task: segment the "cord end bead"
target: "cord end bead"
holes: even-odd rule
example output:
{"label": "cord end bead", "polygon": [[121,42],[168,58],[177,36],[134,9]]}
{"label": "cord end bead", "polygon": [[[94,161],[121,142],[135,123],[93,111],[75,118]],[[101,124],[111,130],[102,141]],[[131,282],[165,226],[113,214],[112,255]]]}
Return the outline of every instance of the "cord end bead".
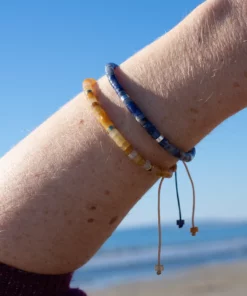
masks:
{"label": "cord end bead", "polygon": [[164,271],[164,266],[160,264],[156,265],[155,266],[155,270],[157,274],[157,275],[161,275],[162,271]]}
{"label": "cord end bead", "polygon": [[192,236],[196,236],[196,234],[199,230],[198,227],[191,227],[190,231],[192,235]]}
{"label": "cord end bead", "polygon": [[184,220],[180,219],[178,221],[177,219],[177,224],[178,228],[182,228],[184,226],[185,222]]}

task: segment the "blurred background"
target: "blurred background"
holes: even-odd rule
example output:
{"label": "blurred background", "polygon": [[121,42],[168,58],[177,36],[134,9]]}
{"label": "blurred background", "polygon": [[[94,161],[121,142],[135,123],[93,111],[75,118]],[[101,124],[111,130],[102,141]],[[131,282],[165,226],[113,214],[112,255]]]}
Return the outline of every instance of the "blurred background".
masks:
{"label": "blurred background", "polygon": [[[85,1],[81,0],[65,1],[49,0],[37,1],[0,1],[0,134],[1,138],[0,157],[80,91],[82,80],[87,77],[98,78],[104,74],[104,65],[108,62],[114,62],[119,64],[145,46],[167,32],[203,1],[196,0],[186,1],[175,0],[171,1],[145,0],[127,1]],[[178,169],[179,186],[182,210],[187,226],[178,230],[175,224],[178,216],[174,179],[166,181],[163,187],[162,199],[163,247],[162,256],[165,266],[165,277],[169,278],[196,268],[236,264],[247,258],[247,213],[246,155],[247,141],[246,133],[247,119],[247,111],[244,110],[225,122],[198,145],[196,159],[189,165],[196,187],[197,199],[196,218],[200,231],[197,237],[191,237],[189,232],[192,206],[192,193],[190,184],[182,165]],[[157,183],[128,215],[113,235],[89,263],[75,272],[72,285],[92,290],[97,290],[131,282],[148,281],[157,280],[154,270],[157,254]],[[209,290],[205,288],[205,295],[211,295]],[[164,277],[159,277],[159,281],[163,281]],[[231,147],[238,147],[234,152]]]}

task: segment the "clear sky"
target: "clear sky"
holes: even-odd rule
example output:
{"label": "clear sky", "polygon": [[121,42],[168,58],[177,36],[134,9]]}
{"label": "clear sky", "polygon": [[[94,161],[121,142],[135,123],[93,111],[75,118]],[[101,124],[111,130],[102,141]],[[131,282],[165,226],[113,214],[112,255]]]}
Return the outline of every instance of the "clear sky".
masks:
{"label": "clear sky", "polygon": [[[20,140],[81,90],[81,81],[88,76],[98,78],[104,74],[104,65],[108,62],[120,63],[146,45],[172,28],[202,1],[198,0],[185,1],[181,0],[156,0],[94,1],[72,0],[14,1],[0,1],[0,135],[1,139],[0,157]],[[245,110],[224,123],[198,145],[196,158],[189,166],[195,182],[197,195],[197,209],[196,216],[200,219],[247,219],[247,184],[246,161],[247,137],[246,133],[247,121],[247,111]],[[131,212],[121,226],[151,223],[156,223],[157,185],[151,189]],[[165,182],[163,187],[162,210],[163,222],[170,222],[177,219],[174,179]],[[184,172],[184,168],[180,164],[178,173],[179,177],[181,200],[184,216],[190,218],[192,194],[189,181]]]}

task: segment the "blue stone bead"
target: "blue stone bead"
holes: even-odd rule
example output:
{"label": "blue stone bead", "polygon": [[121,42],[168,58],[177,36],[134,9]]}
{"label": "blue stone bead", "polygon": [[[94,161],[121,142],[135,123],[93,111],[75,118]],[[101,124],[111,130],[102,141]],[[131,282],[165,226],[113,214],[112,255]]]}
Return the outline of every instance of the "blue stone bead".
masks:
{"label": "blue stone bead", "polygon": [[130,96],[126,95],[124,96],[121,97],[121,98],[126,106],[131,102],[133,101],[128,97]]}
{"label": "blue stone bead", "polygon": [[161,146],[166,149],[168,149],[169,145],[169,143],[167,139],[165,138],[159,143],[160,145]]}
{"label": "blue stone bead", "polygon": [[152,123],[148,121],[146,121],[146,122],[143,126],[150,135],[155,139],[159,137],[160,135],[160,134]]}
{"label": "blue stone bead", "polygon": [[179,149],[173,149],[173,154],[172,152],[173,156],[174,156],[179,159],[181,158],[181,153]]}
{"label": "blue stone bead", "polygon": [[136,105],[133,101],[130,101],[130,103],[129,101],[127,105],[126,103],[126,106],[131,113],[135,116],[138,116],[140,113]]}

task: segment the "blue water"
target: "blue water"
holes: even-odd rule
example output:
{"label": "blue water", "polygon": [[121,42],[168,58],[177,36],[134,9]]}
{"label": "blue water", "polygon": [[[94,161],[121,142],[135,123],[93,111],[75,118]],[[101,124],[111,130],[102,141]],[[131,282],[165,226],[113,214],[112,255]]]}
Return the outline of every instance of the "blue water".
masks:
{"label": "blue water", "polygon": [[[72,286],[84,288],[97,288],[145,278],[152,279],[155,275],[154,266],[157,262],[157,246],[158,242],[157,231],[157,227],[150,227],[121,230],[117,230],[102,247],[94,257],[84,266],[75,272],[72,283]],[[179,229],[174,226],[163,226],[162,262],[165,266],[166,273],[172,273],[192,267],[206,264],[236,260],[247,259],[247,222],[243,223],[199,223],[199,232],[196,237],[192,237],[189,232],[189,226]]]}

